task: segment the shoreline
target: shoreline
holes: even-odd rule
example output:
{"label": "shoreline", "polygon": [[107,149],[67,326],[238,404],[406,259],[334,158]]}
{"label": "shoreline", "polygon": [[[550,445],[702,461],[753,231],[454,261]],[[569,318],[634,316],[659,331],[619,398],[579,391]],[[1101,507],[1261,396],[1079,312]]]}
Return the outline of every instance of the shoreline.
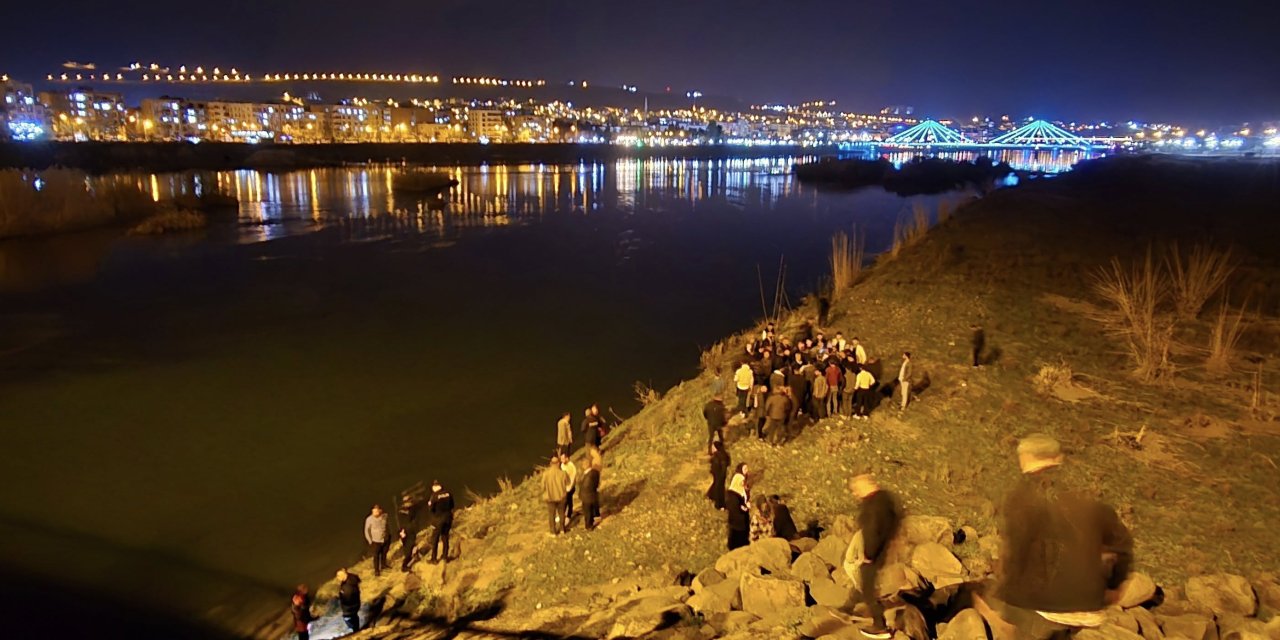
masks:
{"label": "shoreline", "polygon": [[460,165],[473,166],[492,163],[553,164],[608,161],[628,158],[712,160],[831,155],[839,153],[835,146],[766,145],[746,147],[719,145],[635,148],[607,144],[517,143],[491,144],[455,143],[260,144],[205,142],[197,144],[178,142],[153,143],[129,142],[46,142],[0,143],[0,168],[43,170],[55,166],[80,169],[95,174],[142,171],[159,173],[248,169],[280,171],[376,163],[401,163],[415,165]]}

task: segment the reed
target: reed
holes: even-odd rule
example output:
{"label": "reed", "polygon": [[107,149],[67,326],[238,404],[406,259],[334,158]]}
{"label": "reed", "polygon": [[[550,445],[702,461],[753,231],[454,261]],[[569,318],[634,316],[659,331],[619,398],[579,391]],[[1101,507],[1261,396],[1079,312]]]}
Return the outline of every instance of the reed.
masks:
{"label": "reed", "polygon": [[1235,349],[1248,324],[1246,320],[1247,311],[1243,306],[1235,311],[1231,310],[1225,295],[1219,307],[1213,326],[1210,332],[1206,368],[1210,371],[1216,373],[1225,373],[1231,370],[1231,363],[1235,354]]}
{"label": "reed", "polygon": [[1230,249],[1220,249],[1201,244],[1194,245],[1185,258],[1176,243],[1170,247],[1166,260],[1171,282],[1171,290],[1177,315],[1180,320],[1191,320],[1197,317],[1207,301],[1228,282],[1238,265]]}
{"label": "reed", "polygon": [[1174,369],[1169,357],[1173,339],[1173,332],[1177,317],[1167,311],[1167,301],[1170,296],[1170,279],[1157,265],[1149,246],[1144,260],[1127,267],[1114,257],[1109,266],[1099,269],[1093,276],[1093,290],[1109,305],[1095,312],[1095,317],[1109,332],[1123,343],[1133,363],[1135,375],[1147,382],[1171,376]]}
{"label": "reed", "polygon": [[851,287],[857,280],[863,268],[865,253],[865,234],[861,233],[855,226],[851,234],[842,231],[834,234],[831,240],[831,252],[829,259],[831,268],[832,288],[833,299],[839,300],[844,291]]}

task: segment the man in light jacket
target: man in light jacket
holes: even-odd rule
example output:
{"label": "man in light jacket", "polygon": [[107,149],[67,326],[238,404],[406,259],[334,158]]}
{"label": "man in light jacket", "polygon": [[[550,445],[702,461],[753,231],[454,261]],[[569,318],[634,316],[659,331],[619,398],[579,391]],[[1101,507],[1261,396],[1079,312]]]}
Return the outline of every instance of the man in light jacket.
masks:
{"label": "man in light jacket", "polygon": [[364,525],[364,535],[368,544],[373,557],[374,573],[378,577],[385,566],[389,543],[387,533],[387,516],[379,505],[374,505],[371,510],[371,514],[366,518]]}
{"label": "man in light jacket", "polygon": [[898,375],[898,380],[901,393],[901,409],[905,410],[908,406],[910,395],[912,372],[911,352],[904,352],[901,366]]}
{"label": "man in light jacket", "polygon": [[571,421],[571,413],[565,412],[557,424],[557,452],[561,454],[566,454],[570,451],[573,441],[573,433]]}
{"label": "man in light jacket", "polygon": [[547,506],[551,535],[558,535],[564,531],[565,500],[567,495],[568,485],[568,474],[560,467],[560,459],[557,455],[552,457],[542,475],[541,484],[543,491],[543,499]]}

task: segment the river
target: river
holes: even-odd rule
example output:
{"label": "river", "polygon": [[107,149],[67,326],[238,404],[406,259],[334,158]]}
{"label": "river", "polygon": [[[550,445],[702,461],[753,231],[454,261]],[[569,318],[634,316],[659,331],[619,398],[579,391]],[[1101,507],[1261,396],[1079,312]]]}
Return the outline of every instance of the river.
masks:
{"label": "river", "polygon": [[[607,415],[633,413],[635,380],[661,391],[696,372],[700,349],[762,318],[760,278],[770,301],[780,259],[785,259],[787,297],[794,304],[824,277],[831,233],[859,225],[872,252],[886,248],[895,223],[917,200],[932,210],[939,198],[903,199],[877,189],[835,194],[800,185],[789,176],[793,157],[759,160],[621,160],[603,164],[445,167],[460,183],[442,207],[391,191],[392,167],[324,169],[278,174],[241,171],[205,176],[241,199],[238,219],[189,236],[133,237],[110,231],[0,242],[0,409],[7,455],[0,471],[0,564],[8,571],[230,627],[262,607],[284,607],[293,583],[323,579],[363,550],[361,525],[369,506],[420,480],[440,479],[457,494],[494,491],[499,477],[521,478],[552,448],[557,416],[597,401]],[[190,184],[176,176],[128,176],[159,198]]]}

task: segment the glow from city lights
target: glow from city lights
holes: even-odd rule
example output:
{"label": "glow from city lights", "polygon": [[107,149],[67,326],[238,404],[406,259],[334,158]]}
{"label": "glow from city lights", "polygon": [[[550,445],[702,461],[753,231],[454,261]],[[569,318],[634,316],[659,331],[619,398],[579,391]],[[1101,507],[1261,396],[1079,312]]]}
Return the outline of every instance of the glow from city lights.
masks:
{"label": "glow from city lights", "polygon": [[1004,146],[1040,146],[1073,147],[1087,148],[1091,145],[1088,141],[1044,120],[1036,120],[1022,127],[992,139],[989,144]]}
{"label": "glow from city lights", "polygon": [[939,146],[970,145],[974,143],[961,134],[945,126],[934,120],[925,120],[917,125],[888,138],[883,144],[890,146]]}
{"label": "glow from city lights", "polygon": [[35,123],[23,121],[12,121],[8,123],[8,128],[12,139],[18,141],[30,141],[39,139],[44,137],[45,131],[43,127]]}

